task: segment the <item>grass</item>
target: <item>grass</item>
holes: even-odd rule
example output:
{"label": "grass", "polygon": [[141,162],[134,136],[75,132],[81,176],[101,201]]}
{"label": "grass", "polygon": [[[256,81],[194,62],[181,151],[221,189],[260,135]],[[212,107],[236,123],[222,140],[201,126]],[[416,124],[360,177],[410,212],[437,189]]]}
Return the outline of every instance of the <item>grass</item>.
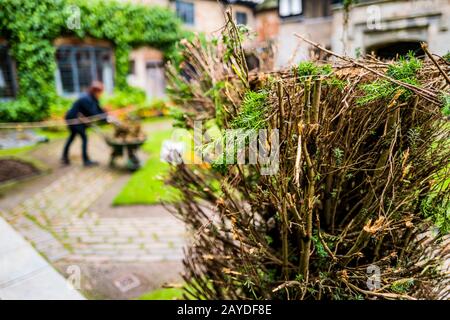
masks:
{"label": "grass", "polygon": [[50,140],[54,140],[58,139],[65,138],[68,136],[68,131],[65,127],[64,129],[48,130],[44,128],[45,129],[38,129],[36,130],[36,134],[47,137]]}
{"label": "grass", "polygon": [[[183,290],[186,288],[188,291],[192,291],[192,287],[184,282],[180,287],[172,288],[160,288],[144,294],[139,297],[138,300],[184,300],[183,294],[185,294],[189,300],[197,300],[195,297]],[[204,297],[201,297],[201,300],[204,300]]]}
{"label": "grass", "polygon": [[169,169],[169,164],[165,163],[160,160],[160,153],[162,142],[171,137],[173,128],[152,133],[143,147],[144,151],[149,152],[149,157],[145,165],[138,171],[134,173],[128,182],[114,200],[113,205],[149,204],[157,204],[162,200],[172,202],[177,200],[177,191],[173,188],[164,184],[164,179]]}
{"label": "grass", "polygon": [[0,157],[18,156],[26,153],[29,151],[30,151],[36,147],[36,145],[28,145],[30,146],[25,146],[16,148],[2,149],[0,149]]}
{"label": "grass", "polygon": [[173,300],[177,299],[178,300],[183,299],[183,292],[182,288],[161,288],[163,289],[158,289],[145,294],[144,294],[137,299],[141,300]]}

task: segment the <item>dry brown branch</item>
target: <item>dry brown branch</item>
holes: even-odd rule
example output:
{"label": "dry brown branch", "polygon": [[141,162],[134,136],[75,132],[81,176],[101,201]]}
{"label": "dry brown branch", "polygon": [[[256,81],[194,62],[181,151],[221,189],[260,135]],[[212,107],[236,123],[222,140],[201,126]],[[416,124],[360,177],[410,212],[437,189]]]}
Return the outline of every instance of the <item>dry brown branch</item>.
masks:
{"label": "dry brown branch", "polygon": [[[311,42],[306,41],[338,57],[330,73],[300,75],[299,67],[270,72],[249,72],[244,62],[245,54],[238,31],[230,19],[222,37],[214,44],[193,40],[183,53],[185,61],[182,65],[190,70],[190,77],[181,77],[175,67],[169,68],[170,95],[183,113],[178,119],[183,127],[192,128],[194,121],[203,120],[220,132],[219,141],[228,137],[226,130],[239,128],[253,131],[256,127],[279,132],[279,153],[278,170],[271,175],[263,175],[264,163],[258,160],[256,164],[223,163],[219,161],[199,165],[181,164],[173,167],[169,183],[180,191],[182,201],[171,206],[174,212],[196,236],[185,255],[185,276],[191,296],[212,299],[353,299],[362,297],[383,299],[440,298],[450,275],[438,271],[446,253],[441,234],[432,236],[432,222],[425,218],[446,210],[450,200],[447,180],[450,179],[450,133],[448,123],[442,119],[440,98],[444,82],[439,69],[448,74],[450,66],[442,61],[424,60],[414,77],[420,85],[412,85],[385,75],[393,62],[382,62],[371,56],[356,60],[335,54]],[[361,104],[367,93],[365,86],[380,82],[387,83],[392,91]],[[381,274],[380,287],[373,291],[367,287],[367,267],[379,266]],[[255,147],[247,141],[244,145],[247,161]],[[261,144],[269,149],[275,147],[267,138]]]}

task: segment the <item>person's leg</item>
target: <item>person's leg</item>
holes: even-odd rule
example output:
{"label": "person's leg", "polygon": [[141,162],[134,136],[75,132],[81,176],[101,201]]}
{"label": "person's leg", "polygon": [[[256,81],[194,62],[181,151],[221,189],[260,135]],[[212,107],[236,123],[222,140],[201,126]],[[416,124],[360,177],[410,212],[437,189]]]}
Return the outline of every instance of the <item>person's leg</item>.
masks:
{"label": "person's leg", "polygon": [[68,164],[70,163],[69,157],[69,153],[70,147],[76,135],[77,134],[75,130],[73,130],[72,126],[69,126],[70,133],[68,138],[65,144],[63,151],[62,159],[63,163]]}
{"label": "person's leg", "polygon": [[84,163],[88,163],[90,161],[88,155],[87,149],[88,143],[86,131],[86,128],[84,127],[80,128],[79,127],[78,131],[81,137],[82,141],[82,158]]}
{"label": "person's leg", "polygon": [[98,164],[97,162],[93,161],[91,161],[88,155],[88,140],[85,126],[80,126],[78,133],[81,137],[82,141],[82,154],[83,162],[84,166],[94,166]]}

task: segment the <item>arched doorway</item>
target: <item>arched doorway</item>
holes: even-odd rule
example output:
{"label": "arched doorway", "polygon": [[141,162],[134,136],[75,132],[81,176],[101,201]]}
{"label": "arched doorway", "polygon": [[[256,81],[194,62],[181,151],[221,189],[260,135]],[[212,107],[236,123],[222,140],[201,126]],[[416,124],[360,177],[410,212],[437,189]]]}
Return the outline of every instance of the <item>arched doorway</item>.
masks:
{"label": "arched doorway", "polygon": [[372,46],[367,48],[366,51],[369,54],[374,54],[381,59],[391,60],[397,58],[398,56],[402,56],[406,55],[410,51],[414,53],[416,57],[424,56],[424,52],[422,49],[419,41],[398,41],[400,42],[385,43],[377,45]]}

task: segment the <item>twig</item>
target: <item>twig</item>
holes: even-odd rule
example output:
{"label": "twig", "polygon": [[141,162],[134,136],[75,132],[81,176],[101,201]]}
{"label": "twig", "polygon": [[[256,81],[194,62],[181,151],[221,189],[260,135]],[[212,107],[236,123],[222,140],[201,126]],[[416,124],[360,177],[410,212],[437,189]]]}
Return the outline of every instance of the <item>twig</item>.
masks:
{"label": "twig", "polygon": [[422,48],[426,54],[431,60],[438,69],[441,74],[443,75],[446,80],[447,84],[446,85],[450,84],[450,78],[442,69],[428,49],[428,45],[426,43],[422,42],[421,45]]}
{"label": "twig", "polygon": [[427,91],[419,87],[397,80],[390,77],[384,74],[366,66],[349,57],[340,55],[334,52],[323,47],[316,43],[296,33],[294,35],[299,38],[308,43],[323,51],[339,58],[345,61],[350,62],[377,75],[385,79],[398,85],[409,89],[419,94],[420,93],[422,97],[431,102],[437,105],[440,105],[440,101],[433,96]]}

